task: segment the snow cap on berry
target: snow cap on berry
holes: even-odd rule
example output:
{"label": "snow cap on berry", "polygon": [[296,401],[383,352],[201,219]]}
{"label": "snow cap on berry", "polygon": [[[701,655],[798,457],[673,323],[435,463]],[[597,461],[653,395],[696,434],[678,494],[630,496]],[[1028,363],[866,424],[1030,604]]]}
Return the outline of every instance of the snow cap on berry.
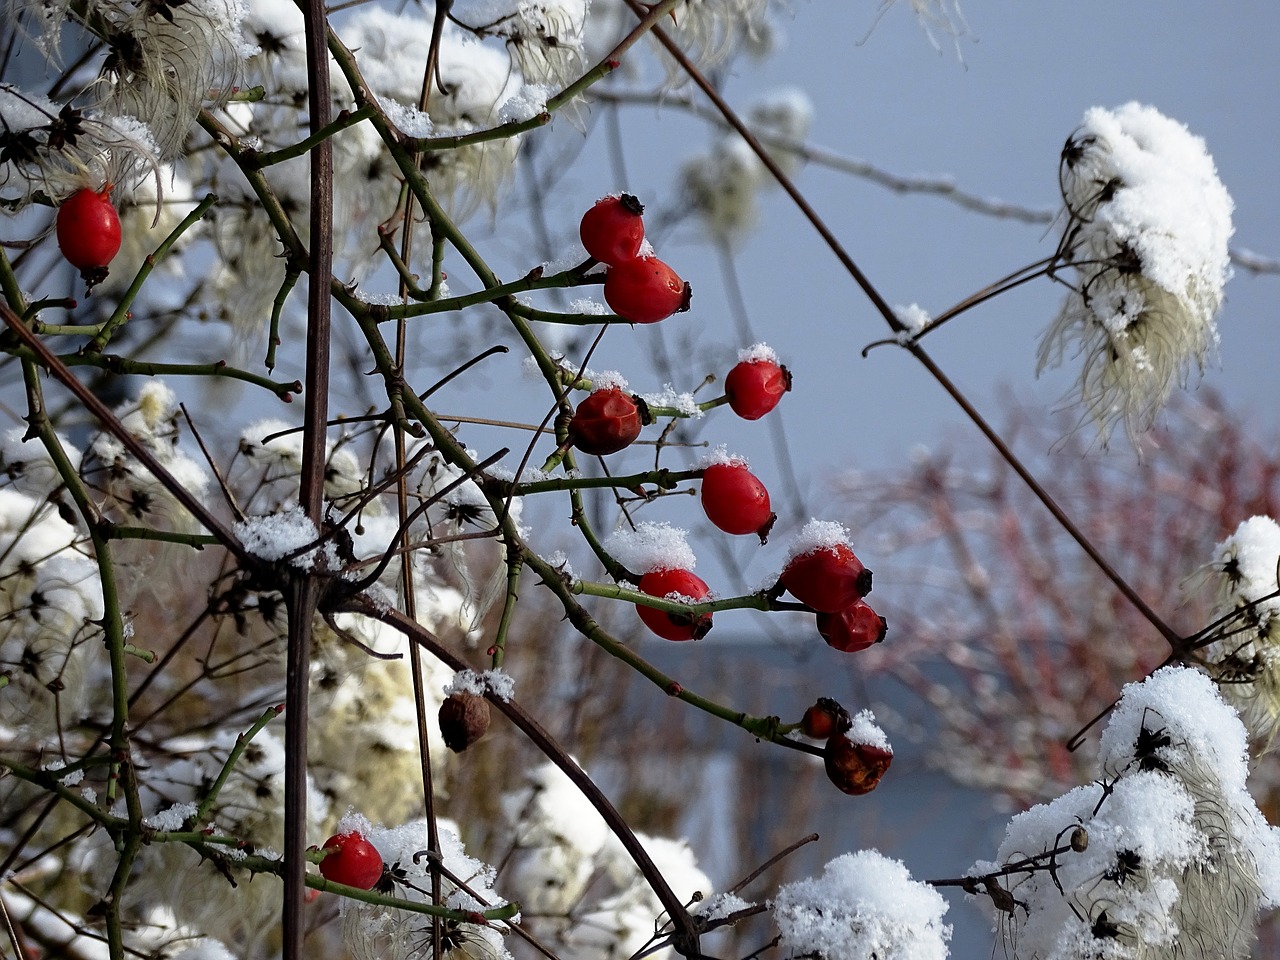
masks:
{"label": "snow cap on berry", "polygon": [[849,530],[839,522],[810,519],[788,546],[787,561],[811,554],[823,549],[829,549],[841,544],[851,546]]}
{"label": "snow cap on berry", "polygon": [[759,362],[767,362],[778,363],[778,355],[766,342],[759,342],[738,351],[738,362],[746,363]]}
{"label": "snow cap on berry", "polygon": [[852,717],[852,727],[843,735],[852,742],[875,747],[892,754],[893,748],[885,732],[876,724],[873,712],[865,708]]}
{"label": "snow cap on berry", "polygon": [[726,445],[721,444],[699,459],[696,464],[696,469],[705,469],[709,467],[719,465],[749,467],[749,463],[746,458],[738,454],[729,454]]}
{"label": "snow cap on berry", "polygon": [[628,380],[617,370],[607,370],[597,373],[593,373],[591,377],[592,385],[591,392],[595,393],[603,390],[616,389],[624,392],[628,392]]}
{"label": "snow cap on berry", "polygon": [[605,550],[632,572],[642,574],[659,570],[675,569],[692,570],[696,564],[696,558],[687,541],[686,531],[664,522],[644,522],[637,525],[636,530],[618,529],[604,541]]}

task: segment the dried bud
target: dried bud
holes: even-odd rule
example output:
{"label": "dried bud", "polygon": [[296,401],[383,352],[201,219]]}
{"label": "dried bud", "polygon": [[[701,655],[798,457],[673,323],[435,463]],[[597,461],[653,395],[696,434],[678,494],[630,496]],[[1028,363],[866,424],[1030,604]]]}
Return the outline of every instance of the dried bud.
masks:
{"label": "dried bud", "polygon": [[839,703],[830,698],[822,697],[805,711],[801,723],[801,732],[810,739],[825,740],[849,730],[852,725],[850,715]]}
{"label": "dried bud", "polygon": [[862,795],[873,791],[891,764],[893,754],[890,750],[864,743],[855,743],[842,733],[828,739],[824,752],[825,769],[831,782],[844,793],[852,795]]}
{"label": "dried bud", "polygon": [[490,720],[490,705],[484,697],[472,693],[463,692],[450,694],[440,706],[439,723],[442,736],[447,747],[456,752],[461,752],[482,738],[489,728]]}

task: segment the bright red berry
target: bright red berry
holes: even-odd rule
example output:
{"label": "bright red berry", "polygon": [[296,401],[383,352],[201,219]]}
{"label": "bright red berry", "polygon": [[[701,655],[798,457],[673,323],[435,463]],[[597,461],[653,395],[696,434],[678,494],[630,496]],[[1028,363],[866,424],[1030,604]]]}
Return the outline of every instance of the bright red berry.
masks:
{"label": "bright red berry", "polygon": [[845,652],[856,652],[883,641],[887,631],[887,621],[880,616],[863,600],[859,599],[843,610],[833,613],[818,613],[817,618],[817,629],[828,645]]}
{"label": "bright red berry", "polygon": [[375,846],[359,832],[352,831],[335,835],[326,840],[322,848],[328,854],[319,862],[320,873],[328,880],[367,890],[373,888],[383,876],[384,863]]}
{"label": "bright red berry", "polygon": [[[704,600],[710,596],[710,589],[706,583],[690,571],[682,569],[660,569],[643,574],[638,586],[639,591],[655,597],[676,599],[670,595],[677,595],[679,599],[695,602]],[[667,640],[680,641],[702,638],[712,627],[712,617],[710,613],[694,614],[676,614],[637,604],[637,611],[642,621],[657,635]]]}
{"label": "bright red berry", "polygon": [[635,196],[622,194],[601,199],[582,216],[580,227],[581,241],[588,254],[597,261],[614,266],[638,257],[644,237],[643,215],[644,207]]}
{"label": "bright red berry", "polygon": [[782,585],[798,600],[819,612],[834,613],[845,609],[871,591],[872,576],[846,543],[834,543],[794,557],[787,563],[780,578]]}
{"label": "bright red berry", "polygon": [[725,379],[725,390],[731,409],[742,418],[749,420],[757,420],[772,410],[779,402],[783,394],[791,389],[792,379],[788,369],[772,360],[750,360],[740,362],[731,369]]}
{"label": "bright red berry", "polygon": [[819,699],[805,711],[801,723],[801,733],[812,739],[824,740],[850,729],[852,725],[852,720],[847,711],[837,702],[830,698],[823,697]]}
{"label": "bright red berry", "polygon": [[84,275],[87,281],[95,282],[105,278],[108,265],[120,249],[122,237],[119,217],[109,198],[110,185],[97,192],[87,188],[76,191],[59,206],[56,218],[56,233],[59,247],[64,257]]}
{"label": "bright red berry", "polygon": [[771,510],[769,493],[765,485],[748,470],[746,464],[739,460],[723,463],[715,463],[705,468],[701,489],[701,501],[708,518],[717,527],[727,533],[736,535],[759,534],[762,543],[767,540],[768,531],[777,517]]}
{"label": "bright red berry", "polygon": [[889,767],[893,756],[892,751],[870,744],[854,742],[842,733],[831,737],[824,748],[824,764],[829,780],[843,792],[852,795],[862,795],[873,791]]}
{"label": "bright red berry", "polygon": [[580,403],[568,426],[568,434],[573,445],[584,453],[594,455],[607,455],[623,449],[629,445],[639,436],[642,427],[649,419],[647,408],[634,397],[615,386],[594,391]]}
{"label": "bright red berry", "polygon": [[619,317],[634,323],[651,323],[661,321],[674,313],[689,310],[692,293],[690,285],[682,280],[671,267],[656,257],[641,256],[610,267],[606,274],[603,292],[606,302]]}

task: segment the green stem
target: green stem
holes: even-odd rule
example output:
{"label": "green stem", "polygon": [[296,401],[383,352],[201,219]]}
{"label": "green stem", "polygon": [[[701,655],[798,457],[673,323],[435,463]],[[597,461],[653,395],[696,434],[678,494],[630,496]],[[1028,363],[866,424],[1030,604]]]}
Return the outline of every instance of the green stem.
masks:
{"label": "green stem", "polygon": [[97,334],[84,348],[87,352],[100,353],[110,341],[116,330],[127,321],[132,304],[157,264],[164,258],[182,235],[196,223],[200,221],[211,207],[217,202],[217,196],[210,192],[200,202],[174,229],[144,261],[129,287],[122,296],[116,308]]}
{"label": "green stem", "polygon": [[144,527],[124,526],[104,520],[101,525],[101,531],[104,539],[115,540],[139,540],[179,544],[188,546],[196,550],[202,550],[206,546],[216,546],[221,542],[213,535],[159,530]]}
{"label": "green stem", "polygon": [[196,825],[205,822],[220,792],[241,756],[252,740],[267,724],[284,710],[284,705],[277,705],[266,710],[246,732],[237,735],[236,741],[217,777],[191,819],[191,824]]}
{"label": "green stem", "polygon": [[503,666],[507,636],[514,614],[519,592],[519,583],[523,565],[518,551],[510,548],[505,548],[505,559],[508,569],[506,591],[503,610],[492,649],[492,669],[499,669]]}
{"label": "green stem", "polygon": [[664,469],[622,476],[604,477],[560,477],[515,485],[514,496],[520,496],[548,492],[602,488],[632,489],[645,484],[652,484],[664,490],[675,489],[681,481],[696,480],[702,476],[703,470],[675,471]]}
{"label": "green stem", "polygon": [[619,585],[574,579],[568,590],[575,594],[610,598],[650,607],[676,614],[702,614],[735,609],[753,609],[765,611],[790,610],[805,610],[805,607],[775,600],[762,591],[737,597],[693,603],[667,600]]}
{"label": "green stem", "polygon": [[73,790],[60,782],[59,776],[64,775],[67,768],[56,770],[46,770],[33,768],[9,758],[0,757],[0,768],[6,770],[17,779],[29,783],[55,795],[61,800],[78,810],[91,820],[109,830],[120,831],[128,826],[128,820],[113,816],[85,797],[77,790]]}
{"label": "green stem", "polygon": [[9,306],[15,313],[25,317],[29,306],[20,284],[17,279],[6,253],[0,247],[0,290]]}
{"label": "green stem", "polygon": [[[59,355],[59,359],[68,367],[89,366],[120,375],[206,377],[219,377],[241,381],[266,389],[285,402],[291,402],[293,394],[302,391],[302,384],[296,380],[288,383],[277,382],[266,376],[233,367],[221,360],[202,364],[165,363],[135,360],[112,354],[94,354],[72,353]],[[9,352],[27,360],[34,359],[34,354],[20,348]]]}
{"label": "green stem", "polygon": [[269,324],[267,349],[264,364],[269,371],[273,371],[276,363],[276,350],[280,343],[279,329],[284,307],[290,294],[301,275],[302,271],[293,257],[288,257],[286,264],[286,271],[284,279],[273,300],[272,310]]}
{"label": "green stem", "polygon": [[356,125],[370,118],[376,110],[372,105],[365,105],[352,111],[340,111],[331,124],[316,133],[290,146],[260,154],[250,150],[245,152],[244,163],[252,169],[261,169],[308,154],[318,144],[343,130]]}

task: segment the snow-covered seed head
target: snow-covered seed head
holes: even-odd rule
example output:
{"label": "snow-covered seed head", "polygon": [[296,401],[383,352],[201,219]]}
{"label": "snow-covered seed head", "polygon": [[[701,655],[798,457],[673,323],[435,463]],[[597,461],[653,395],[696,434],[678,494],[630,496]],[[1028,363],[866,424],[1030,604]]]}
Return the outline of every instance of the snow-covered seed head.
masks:
{"label": "snow-covered seed head", "polygon": [[[1221,700],[1209,678],[1192,668],[1165,668],[1141,683],[1127,685],[1101,739],[1099,780],[1016,816],[1008,827],[996,861],[975,864],[967,875],[976,878],[1000,874],[1015,910],[994,902],[1010,945],[1017,957],[1072,958],[1139,958],[1177,956],[1204,960],[1248,957],[1259,911],[1273,905],[1280,894],[1280,841],[1246,789],[1245,732],[1233,710]],[[1008,873],[1003,866],[1034,861],[1037,868]],[[1084,830],[1088,842],[1075,843],[1075,831]]]}
{"label": "snow-covered seed head", "polygon": [[1131,102],[1114,111],[1092,108],[1063,149],[1059,177],[1066,212],[1058,257],[1076,271],[1076,282],[1039,346],[1039,369],[1059,365],[1069,351],[1083,356],[1078,398],[1105,442],[1117,423],[1133,438],[1149,428],[1177,382],[1184,382],[1192,369],[1201,369],[1218,338],[1215,319],[1230,272],[1228,248],[1233,204],[1201,139],[1151,107]]}
{"label": "snow-covered seed head", "polygon": [[1224,698],[1236,707],[1255,744],[1271,745],[1280,729],[1280,596],[1280,526],[1271,517],[1255,516],[1243,521],[1230,536],[1216,546],[1206,575],[1217,596],[1212,618],[1217,627],[1202,640],[1206,643],[1202,655]]}

